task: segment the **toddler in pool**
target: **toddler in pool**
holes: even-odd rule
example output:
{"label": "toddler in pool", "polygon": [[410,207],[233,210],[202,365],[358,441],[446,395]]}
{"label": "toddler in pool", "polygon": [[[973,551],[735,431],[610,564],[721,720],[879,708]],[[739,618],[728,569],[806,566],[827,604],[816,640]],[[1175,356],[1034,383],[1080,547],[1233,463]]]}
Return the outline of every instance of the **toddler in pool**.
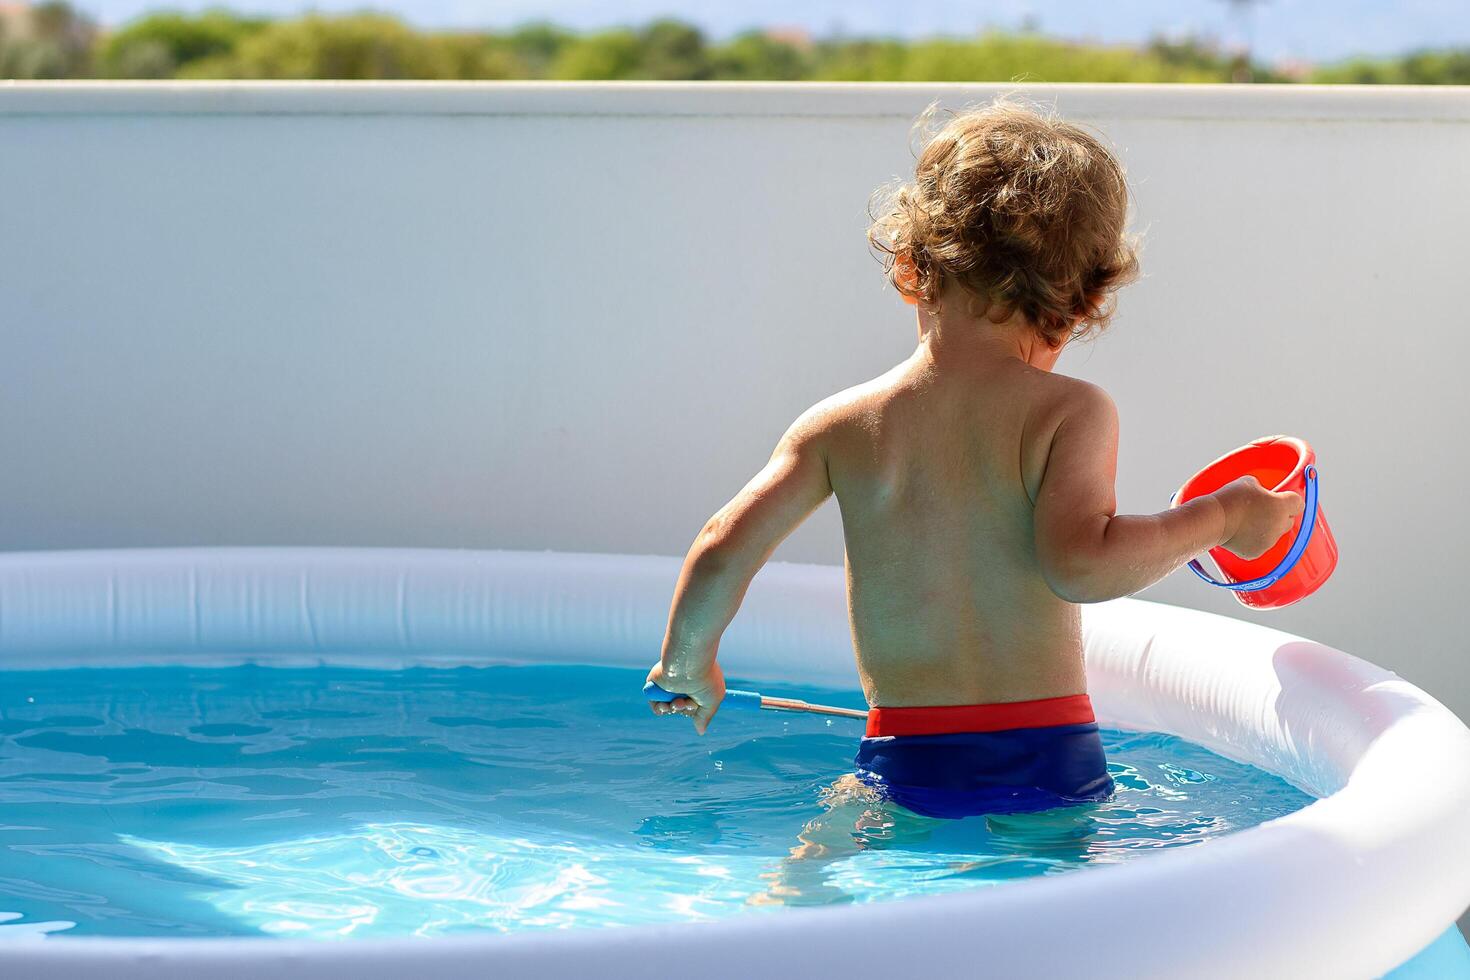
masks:
{"label": "toddler in pool", "polygon": [[859,777],[911,811],[932,816],[1039,809],[1105,797],[1111,787],[1084,676],[1078,606],[1139,592],[1204,550],[1221,545],[1245,558],[1260,556],[1286,531],[1303,504],[1298,494],[1269,492],[1250,477],[1157,515],[1118,515],[1113,496],[1119,421],[1111,398],[1094,385],[1052,371],[1066,344],[1107,326],[1115,292],[1134,278],[1138,262],[1125,228],[1129,194],[1122,168],[1097,136],[1021,105],[1002,102],[954,116],[926,142],[912,181],[897,189],[879,211],[869,235],[895,288],[917,308],[917,345],[909,357],[884,374],[821,401],[792,423],[763,469],[703,526],[682,567],[659,662],[648,678],[683,697],[650,705],[655,714],[687,716],[702,735],[718,711],[725,687],[717,657],[720,640],[752,578],[782,540],[832,494],[838,499],[844,526],[849,608],[858,671],[871,712],[856,760]]}

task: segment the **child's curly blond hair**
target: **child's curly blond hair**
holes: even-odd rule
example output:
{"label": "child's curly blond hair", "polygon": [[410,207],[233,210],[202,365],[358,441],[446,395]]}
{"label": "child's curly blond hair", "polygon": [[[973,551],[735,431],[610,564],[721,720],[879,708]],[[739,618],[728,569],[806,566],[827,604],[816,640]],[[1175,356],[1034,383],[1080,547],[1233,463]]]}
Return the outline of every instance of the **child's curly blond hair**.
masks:
{"label": "child's curly blond hair", "polygon": [[[1001,314],[1020,313],[1053,347],[1104,328],[1114,312],[1113,294],[1138,276],[1137,244],[1125,231],[1129,194],[1122,166],[1098,138],[1079,127],[1013,101],[1000,100],[986,107],[957,114],[929,138],[919,157],[913,182],[891,189],[876,209],[868,239],[882,259],[888,278],[903,295],[933,305],[947,281],[961,284]],[[932,107],[920,123],[935,117]]]}

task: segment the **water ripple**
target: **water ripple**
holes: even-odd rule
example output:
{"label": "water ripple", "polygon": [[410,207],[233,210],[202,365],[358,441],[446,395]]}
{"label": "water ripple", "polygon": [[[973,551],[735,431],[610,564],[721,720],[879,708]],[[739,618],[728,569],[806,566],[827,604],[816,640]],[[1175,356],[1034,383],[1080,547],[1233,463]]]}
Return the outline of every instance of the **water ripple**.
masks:
{"label": "water ripple", "polygon": [[[860,725],[814,718],[722,715],[704,739],[693,738],[683,721],[652,718],[635,697],[643,678],[634,671],[559,667],[373,671],[166,668],[9,673],[0,700],[0,909],[0,940],[77,935],[267,935],[321,939],[612,926],[761,914],[773,907],[867,902],[979,887],[1136,858],[1157,849],[1195,845],[1302,807],[1310,800],[1278,779],[1159,733],[1105,734],[1117,795],[1103,804],[1034,814],[937,821],[902,811],[847,777]],[[791,687],[792,696],[855,703],[851,694]]]}

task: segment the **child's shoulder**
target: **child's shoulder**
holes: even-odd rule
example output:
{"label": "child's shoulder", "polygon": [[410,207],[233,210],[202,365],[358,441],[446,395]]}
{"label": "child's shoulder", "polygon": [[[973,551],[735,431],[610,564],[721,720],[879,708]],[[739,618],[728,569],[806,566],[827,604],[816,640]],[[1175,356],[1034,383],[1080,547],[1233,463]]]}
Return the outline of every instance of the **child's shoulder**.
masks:
{"label": "child's shoulder", "polygon": [[1106,443],[1109,432],[1117,433],[1117,410],[1111,396],[1098,385],[1066,375],[1037,371],[1038,378],[1034,379],[1032,400],[1026,411],[1026,421],[1022,431],[1023,479],[1033,502],[1057,440],[1064,431],[1097,443],[1100,448]]}
{"label": "child's shoulder", "polygon": [[1035,407],[1056,415],[1059,419],[1074,415],[1094,416],[1100,414],[1116,414],[1116,406],[1110,395],[1100,386],[1090,382],[1063,374],[1037,371],[1040,376],[1037,387],[1039,396]]}
{"label": "child's shoulder", "polygon": [[841,390],[824,398],[806,410],[797,420],[793,427],[815,432],[839,430],[850,425],[861,425],[879,415],[901,393],[904,376],[901,365],[881,375]]}
{"label": "child's shoulder", "polygon": [[1022,401],[1032,421],[1049,420],[1059,425],[1068,417],[1118,413],[1112,397],[1102,388],[1094,383],[1070,376],[1026,366],[1022,374],[1023,383],[1009,395]]}
{"label": "child's shoulder", "polygon": [[845,455],[856,447],[869,444],[874,434],[885,427],[885,419],[902,381],[902,371],[895,369],[877,377],[841,390],[822,399],[803,412],[790,425],[782,439],[782,445],[789,451],[817,455],[830,460],[833,455]]}

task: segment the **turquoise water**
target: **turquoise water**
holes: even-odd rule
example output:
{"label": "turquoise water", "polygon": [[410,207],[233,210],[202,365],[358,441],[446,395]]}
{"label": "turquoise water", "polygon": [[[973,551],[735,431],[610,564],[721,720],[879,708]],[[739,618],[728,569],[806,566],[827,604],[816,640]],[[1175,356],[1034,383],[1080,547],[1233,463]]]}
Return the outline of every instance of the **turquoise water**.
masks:
{"label": "turquoise water", "polygon": [[[0,939],[26,934],[351,937],[605,926],[769,913],[778,906],[877,901],[978,887],[1141,857],[1152,850],[1193,845],[1301,808],[1311,799],[1273,776],[1164,735],[1108,733],[1105,739],[1118,792],[1104,804],[1031,815],[937,821],[913,816],[844,783],[861,723],[801,716],[727,712],[698,740],[683,719],[654,719],[638,699],[642,672],[584,666],[377,671],[146,668],[5,673],[0,698]],[[783,694],[859,706],[853,695],[791,686]]]}

